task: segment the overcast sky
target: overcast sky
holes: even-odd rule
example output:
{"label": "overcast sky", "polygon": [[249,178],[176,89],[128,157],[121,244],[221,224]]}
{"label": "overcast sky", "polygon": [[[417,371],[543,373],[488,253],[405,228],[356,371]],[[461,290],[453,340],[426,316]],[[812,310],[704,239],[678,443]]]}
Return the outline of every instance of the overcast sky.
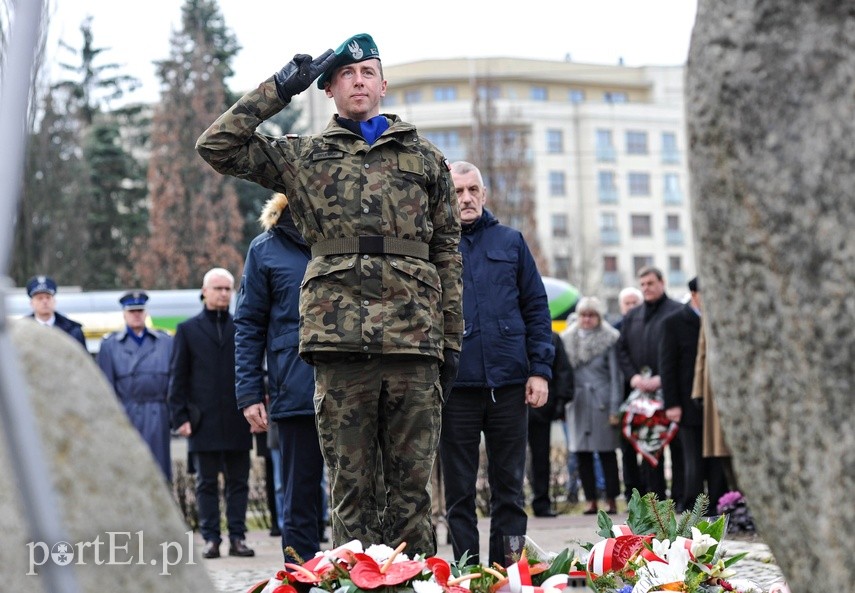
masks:
{"label": "overcast sky", "polygon": [[[233,63],[236,75],[227,82],[236,90],[249,89],[276,71],[296,53],[316,55],[358,32],[368,32],[374,37],[384,63],[397,64],[430,58],[492,57],[500,56],[562,60],[568,55],[576,62],[614,64],[621,58],[627,66],[685,64],[696,8],[696,0],[523,0],[519,2],[488,3],[459,0],[372,0],[361,2],[334,0],[219,0],[226,25],[233,31],[242,49]],[[132,3],[119,0],[51,0],[54,11],[50,29],[52,40],[61,38],[75,48],[81,47],[80,23],[87,14],[93,16],[93,39],[96,47],[110,48],[103,59],[127,66],[127,72],[143,81],[143,86],[131,99],[150,102],[159,98],[159,87],[152,62],[168,57],[170,34],[180,26],[181,0],[146,0]]]}

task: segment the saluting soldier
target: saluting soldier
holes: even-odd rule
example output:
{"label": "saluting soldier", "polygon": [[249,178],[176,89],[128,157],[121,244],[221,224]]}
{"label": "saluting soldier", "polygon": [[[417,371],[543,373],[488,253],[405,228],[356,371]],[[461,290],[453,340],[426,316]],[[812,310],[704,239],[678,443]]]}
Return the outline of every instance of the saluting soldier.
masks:
{"label": "saluting soldier", "polygon": [[[439,438],[443,395],[455,376],[462,336],[460,229],[459,212],[447,162],[437,148],[396,115],[379,113],[386,87],[378,48],[370,34],[357,34],[317,58],[299,53],[281,70],[242,97],[200,136],[196,150],[219,172],[246,179],[288,196],[295,224],[312,251],[300,296],[299,353],[315,367],[317,421],[323,454],[330,471],[333,537],[335,546],[353,539],[391,545],[408,542],[408,552],[434,554],[437,545],[431,521],[430,478]],[[257,127],[287,106],[293,96],[306,90],[317,77],[318,85],[335,104],[337,112],[321,135],[269,137],[256,132]],[[268,421],[262,404],[245,408],[247,419],[260,428]],[[376,496],[378,476],[385,485],[385,503]]]}
{"label": "saluting soldier", "polygon": [[167,479],[171,482],[170,421],[167,401],[170,361],[172,350],[172,337],[160,330],[151,330],[146,327],[146,304],[149,298],[145,291],[129,291],[118,300],[122,307],[126,328],[108,335],[102,342],[97,358],[98,364],[113,387],[131,422],[148,445]]}

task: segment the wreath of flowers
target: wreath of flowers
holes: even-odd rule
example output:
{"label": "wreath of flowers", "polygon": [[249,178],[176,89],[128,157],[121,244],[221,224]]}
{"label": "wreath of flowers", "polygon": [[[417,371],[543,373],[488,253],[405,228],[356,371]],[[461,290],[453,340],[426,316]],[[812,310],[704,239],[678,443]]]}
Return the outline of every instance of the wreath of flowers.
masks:
{"label": "wreath of flowers", "polygon": [[[596,593],[650,593],[659,591],[760,593],[760,588],[751,581],[735,579],[732,566],[744,557],[744,553],[725,558],[720,544],[727,529],[727,514],[712,519],[705,516],[709,504],[706,495],[699,495],[692,510],[676,515],[673,500],[659,501],[652,492],[642,497],[635,489],[629,502],[627,524],[615,525],[604,511],[598,513],[598,534],[604,538],[600,542],[582,544],[584,559],[567,549],[557,554],[546,554],[527,538],[518,561],[506,567],[469,565],[466,555],[453,564],[438,557],[409,557],[404,553],[406,542],[394,549],[385,545],[372,545],[365,549],[358,540],[319,554],[305,562],[287,563],[273,578],[253,585],[246,593],[464,593],[559,593],[571,586],[586,586]],[[288,548],[288,554],[297,558],[293,550]]]}

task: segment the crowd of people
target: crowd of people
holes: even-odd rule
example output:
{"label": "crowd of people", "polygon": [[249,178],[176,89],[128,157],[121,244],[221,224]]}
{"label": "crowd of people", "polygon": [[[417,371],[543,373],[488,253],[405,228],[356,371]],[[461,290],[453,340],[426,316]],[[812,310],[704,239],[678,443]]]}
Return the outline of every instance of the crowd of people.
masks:
{"label": "crowd of people", "polygon": [[[610,325],[601,299],[585,294],[561,335],[553,332],[544,285],[522,233],[503,224],[486,208],[488,191],[479,167],[466,161],[451,162],[411,124],[379,110],[386,87],[379,50],[370,35],[362,33],[315,58],[301,53],[239,100],[198,137],[197,151],[216,171],[255,182],[274,192],[261,217],[262,232],[251,242],[237,292],[234,317],[229,311],[236,280],[228,270],[212,267],[201,280],[201,313],[179,325],[174,336],[145,327],[146,292],[130,291],[120,299],[127,327],[104,339],[97,361],[167,478],[171,479],[170,429],[186,439],[197,482],[197,499],[205,559],[221,555],[219,476],[223,474],[229,555],[252,556],[244,540],[252,433],[274,432],[271,448],[277,529],[286,561],[311,557],[320,547],[328,519],[334,546],[358,539],[365,543],[407,544],[409,553],[435,554],[437,515],[446,521],[455,558],[480,563],[476,488],[482,442],[486,449],[490,502],[489,563],[508,564],[527,530],[526,466],[532,491],[531,512],[538,517],[556,517],[551,489],[550,432],[556,419],[564,423],[573,496],[577,470],[589,515],[598,512],[601,497],[607,513],[618,513],[618,498],[635,490],[671,496],[681,509],[704,489],[713,497],[723,486],[724,465],[707,453],[704,417],[710,398],[694,368],[704,353],[698,280],[690,282],[692,298],[685,306],[667,296],[661,271],[649,266],[638,271],[638,286],[621,291],[621,323]],[[669,445],[672,473],[669,491],[662,465],[640,460],[625,433],[623,405],[637,391],[661,398],[666,419],[681,428]],[[267,137],[256,129],[316,81],[337,109],[324,132],[309,136]],[[36,318],[82,339],[79,326],[44,307],[56,292],[56,283],[40,275],[27,284]]]}

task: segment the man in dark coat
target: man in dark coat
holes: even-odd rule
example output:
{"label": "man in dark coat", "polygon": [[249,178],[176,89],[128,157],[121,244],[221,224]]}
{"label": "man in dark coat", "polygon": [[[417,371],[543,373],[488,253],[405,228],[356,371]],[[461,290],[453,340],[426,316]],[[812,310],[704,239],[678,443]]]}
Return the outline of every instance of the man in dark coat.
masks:
{"label": "man in dark coat", "polygon": [[[312,558],[319,549],[320,537],[323,533],[323,460],[316,424],[314,402],[315,385],[312,367],[300,358],[298,350],[300,285],[310,258],[309,248],[296,227],[285,194],[276,193],[266,204],[260,220],[265,232],[253,239],[248,251],[235,312],[236,376],[237,405],[255,430],[268,431],[270,420],[277,429],[280,458],[279,470],[282,483],[282,549],[290,548],[303,559]],[[264,385],[264,366],[266,354],[268,385]],[[285,561],[294,563],[297,559],[285,552]],[[264,404],[266,390],[269,395],[269,409]]]}
{"label": "man in dark coat", "polygon": [[560,335],[552,331],[552,344],[556,351],[552,367],[552,378],[549,383],[548,401],[543,407],[530,409],[528,421],[528,442],[530,454],[530,480],[532,492],[532,511],[536,517],[555,517],[549,491],[551,472],[550,456],[551,452],[551,432],[553,421],[564,418],[564,406],[572,399],[573,389],[573,374]]}
{"label": "man in dark coat", "polygon": [[703,455],[703,400],[692,398],[694,376],[701,322],[701,301],[697,277],[688,282],[691,298],[683,307],[667,316],[662,322],[662,336],[659,352],[659,365],[666,417],[680,426],[678,435],[683,452],[683,468],[674,467],[673,472],[684,471],[684,493],[675,492],[671,495],[678,504],[682,501],[683,508],[691,509],[698,495],[704,492],[704,484],[707,483],[712,507],[724,491],[725,483],[723,470],[714,457],[705,459]]}
{"label": "man in dark coat", "polygon": [[457,561],[468,551],[468,562],[478,563],[480,549],[475,500],[482,432],[485,440],[489,467],[488,477],[491,495],[489,562],[507,566],[521,550],[506,548],[506,540],[522,541],[528,527],[523,488],[529,407],[539,407],[546,404],[554,354],[550,317],[545,289],[533,257],[521,233],[500,223],[485,207],[486,191],[480,171],[470,163],[459,161],[450,165],[463,227],[459,249],[463,257],[464,328],[459,373],[443,410],[440,455],[445,488],[447,515],[454,556]]}
{"label": "man in dark coat", "polygon": [[55,295],[57,291],[57,284],[51,277],[41,275],[32,277],[27,283],[27,292],[33,312],[30,316],[42,325],[59,329],[65,332],[86,347],[86,343],[81,324],[66,317],[56,311]]}
{"label": "man in dark coat", "polygon": [[204,309],[199,315],[177,325],[171,368],[169,402],[172,424],[179,434],[188,438],[188,447],[197,475],[197,500],[201,533],[205,541],[203,558],[216,558],[220,556],[220,516],[218,479],[221,470],[225,479],[226,516],[230,542],[229,556],[254,556],[254,551],[245,544],[246,516],[252,439],[250,428],[235,404],[235,327],[229,309],[234,283],[233,275],[223,268],[213,268],[204,275],[202,290]]}
{"label": "man in dark coat", "polygon": [[[625,378],[629,380],[630,388],[652,393],[662,388],[659,367],[659,345],[661,340],[663,319],[671,313],[680,309],[681,304],[667,296],[662,272],[657,267],[645,266],[638,271],[637,276],[644,299],[644,304],[628,310],[621,324],[620,337],[617,343],[618,361]],[[654,469],[649,463],[641,462],[641,494],[654,491],[660,500],[667,498],[663,462]],[[683,464],[679,441],[675,440],[670,443],[672,467],[681,468]],[[682,471],[673,472],[672,483],[672,493],[683,493]],[[682,509],[682,501],[675,499],[675,503]],[[626,492],[627,498],[632,492]]]}

